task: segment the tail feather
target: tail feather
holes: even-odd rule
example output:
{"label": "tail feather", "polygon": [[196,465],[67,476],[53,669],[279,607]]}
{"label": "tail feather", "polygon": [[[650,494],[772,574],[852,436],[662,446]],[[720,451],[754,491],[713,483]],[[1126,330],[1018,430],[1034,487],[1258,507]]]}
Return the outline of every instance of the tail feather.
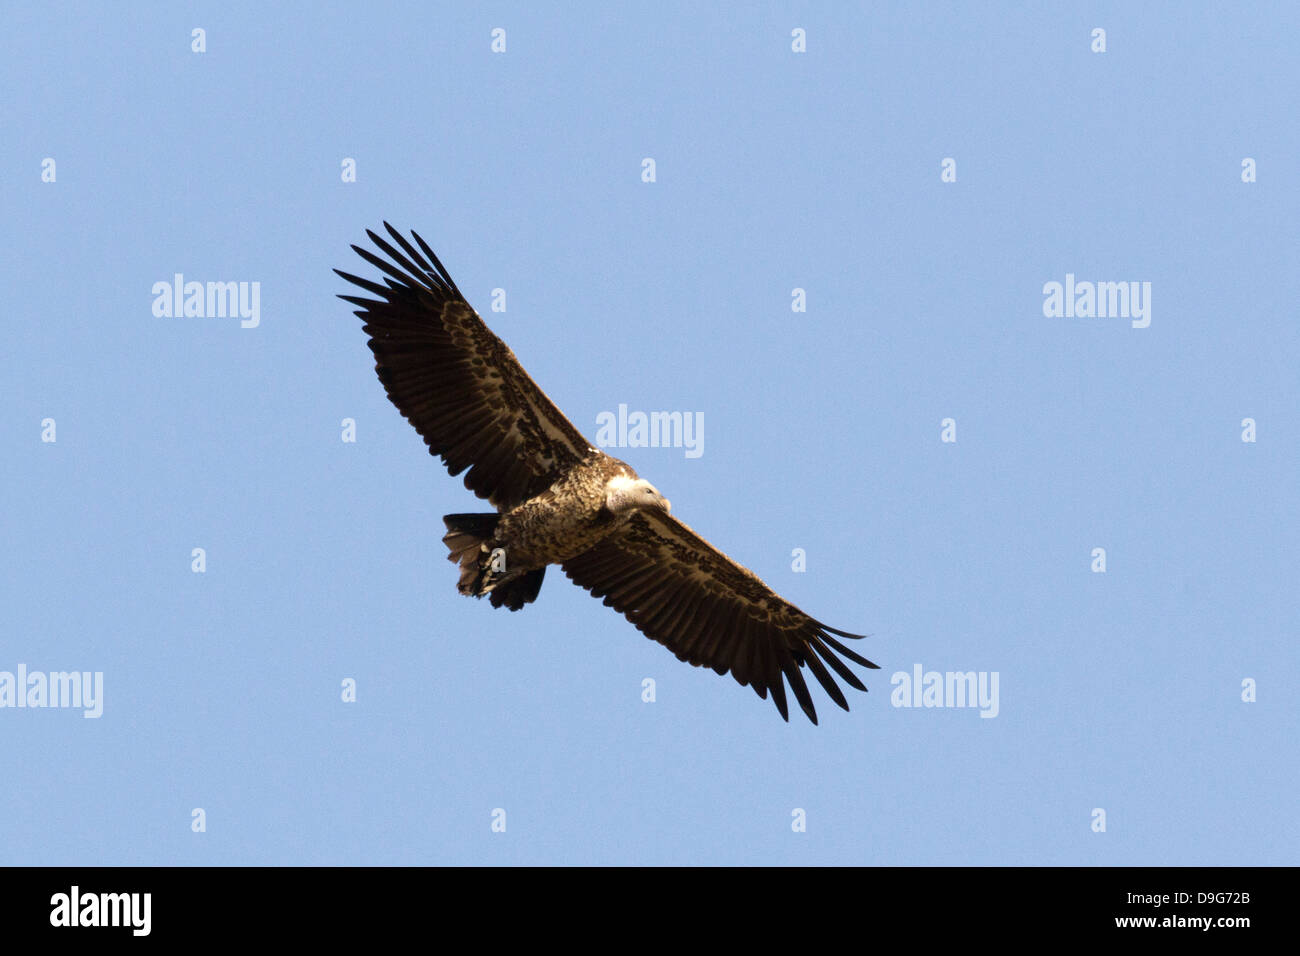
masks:
{"label": "tail feather", "polygon": [[489,599],[493,607],[507,606],[511,611],[520,610],[526,604],[535,601],[539,593],[546,569],[543,567],[491,587]]}
{"label": "tail feather", "polygon": [[[443,539],[453,551],[461,550],[469,546],[467,542],[473,538],[478,543],[490,540],[494,534],[501,514],[493,512],[489,513],[455,514],[445,515],[443,519],[448,530]],[[452,539],[459,539],[453,548]],[[448,560],[458,560],[455,556]]]}
{"label": "tail feather", "polygon": [[457,587],[459,593],[479,597],[489,594],[492,607],[506,606],[514,612],[537,598],[546,568],[516,574],[494,563],[493,539],[501,514],[494,513],[455,514],[443,516],[448,531],[442,538],[449,550],[448,560],[458,564],[460,571]]}

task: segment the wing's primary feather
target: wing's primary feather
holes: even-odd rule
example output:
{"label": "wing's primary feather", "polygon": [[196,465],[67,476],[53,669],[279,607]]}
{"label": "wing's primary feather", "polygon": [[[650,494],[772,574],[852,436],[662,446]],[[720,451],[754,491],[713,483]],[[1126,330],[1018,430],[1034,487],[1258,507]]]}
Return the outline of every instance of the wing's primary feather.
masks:
{"label": "wing's primary feather", "polygon": [[835,652],[866,668],[878,666],[844,646],[832,634],[851,639],[862,637],[823,625],[774,593],[757,576],[709,544],[682,522],[661,511],[639,511],[622,529],[562,566],[567,576],[618,611],[646,635],[673,650],[679,659],[723,673],[730,672],[738,684],[751,686],[762,699],[770,693],[779,713],[788,720],[785,683],[809,719],[817,724],[816,709],[801,670],[805,665],[834,702],[847,711],[848,702],[826,665],[853,688],[866,692],[865,686]]}
{"label": "wing's primary feather", "polygon": [[432,454],[440,456],[453,476],[467,469],[465,487],[504,511],[547,489],[559,476],[582,460],[589,450],[586,439],[525,372],[509,348],[482,322],[427,244],[413,232],[418,250],[386,222],[385,227],[400,250],[372,231],[366,233],[388,260],[357,246],[351,247],[366,261],[384,273],[384,285],[335,269],[344,278],[373,297],[339,296],[358,307],[356,314],[364,320],[378,375],[391,401],[419,432]]}

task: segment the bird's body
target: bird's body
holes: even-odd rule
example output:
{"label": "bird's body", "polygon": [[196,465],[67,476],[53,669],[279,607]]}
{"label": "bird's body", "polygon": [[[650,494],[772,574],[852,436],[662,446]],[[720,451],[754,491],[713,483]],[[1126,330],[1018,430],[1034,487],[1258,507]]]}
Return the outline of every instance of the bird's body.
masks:
{"label": "bird's body", "polygon": [[638,476],[626,464],[595,449],[588,458],[566,472],[546,491],[502,515],[498,528],[500,543],[514,558],[514,563],[526,563],[534,567],[552,563],[559,564],[584,552],[625,523],[632,515],[632,509],[616,511],[607,506],[620,478],[635,480]]}
{"label": "bird's body", "polygon": [[493,604],[517,610],[536,598],[537,588],[523,586],[521,581],[552,564],[562,564],[590,550],[604,538],[621,530],[639,507],[667,507],[668,503],[625,463],[594,448],[587,457],[560,475],[556,482],[540,494],[499,515],[449,515],[444,519],[448,530],[443,539],[463,573],[457,587],[463,594],[476,596],[493,595]]}
{"label": "bird's body", "polygon": [[787,720],[786,681],[807,716],[816,724],[816,712],[801,671],[806,667],[839,706],[849,708],[830,671],[858,690],[867,689],[836,653],[868,669],[877,667],[833,637],[859,638],[818,622],[776,594],[748,569],[727,557],[670,514],[669,501],[625,463],[592,447],[526,374],[511,351],[484,325],[426,243],[414,234],[419,250],[385,223],[396,246],[367,231],[389,260],[353,245],[358,254],[385,273],[384,285],[335,270],[374,298],[340,296],[360,307],[380,378],[390,398],[454,475],[466,470],[465,486],[495,507],[496,511],[446,515],[444,541],[460,570],[457,590],[517,611],[537,598],[546,569],[553,564],[683,661],[727,673],[765,699],[769,695]]}

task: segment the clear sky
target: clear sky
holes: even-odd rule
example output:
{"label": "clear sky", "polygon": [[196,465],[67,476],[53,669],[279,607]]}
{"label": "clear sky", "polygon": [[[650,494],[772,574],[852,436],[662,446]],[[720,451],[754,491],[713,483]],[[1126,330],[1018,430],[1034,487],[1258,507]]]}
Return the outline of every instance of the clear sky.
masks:
{"label": "clear sky", "polygon": [[[778,863],[849,864],[1296,864],[1300,351],[1296,244],[1300,207],[1300,9],[1293,4],[758,4],[717,12],[692,3],[540,8],[534,4],[9,4],[0,59],[6,318],[0,424],[4,485],[0,677],[76,671],[103,675],[97,719],[76,708],[0,707],[0,864]],[[681,411],[703,419],[699,457],[680,447],[612,449],[671,498],[675,513],[821,621],[871,636],[857,646],[880,665],[844,714],[814,687],[821,726],[778,712],[730,679],[687,666],[552,570],[537,602],[516,615],[457,595],[440,515],[487,508],[447,474],[385,397],[334,267],[375,274],[348,249],[384,220],[420,232],[529,372],[593,441],[603,411]],[[998,679],[995,708],[895,706],[916,669]],[[186,281],[246,283],[250,317],[156,315],[177,273]],[[1087,283],[1123,283],[1144,316],[1086,316]],[[1050,283],[1070,287],[1074,315],[1052,314]]]}

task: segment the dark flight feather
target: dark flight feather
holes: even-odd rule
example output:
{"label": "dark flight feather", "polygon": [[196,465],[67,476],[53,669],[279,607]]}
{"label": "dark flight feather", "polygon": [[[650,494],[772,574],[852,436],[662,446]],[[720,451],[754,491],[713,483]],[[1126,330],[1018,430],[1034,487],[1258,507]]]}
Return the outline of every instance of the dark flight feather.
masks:
{"label": "dark flight feather", "polygon": [[779,712],[788,720],[785,684],[810,720],[817,724],[816,708],[801,669],[806,666],[834,702],[847,711],[849,703],[825,664],[857,691],[867,689],[831,648],[873,670],[878,666],[844,647],[830,632],[852,640],[862,637],[827,627],[772,592],[758,577],[706,542],[680,521],[661,511],[641,511],[619,530],[586,552],[562,564],[566,576],[621,613],[643,633],[674,651],[681,660],[731,674],[738,683],[752,686],[762,699],[770,693]]}
{"label": "dark flight feather", "polygon": [[359,308],[380,379],[394,405],[413,424],[433,454],[439,456],[454,476],[468,468],[465,486],[503,511],[543,491],[590,452],[588,442],[524,371],[511,351],[493,334],[464,299],[443,266],[417,234],[415,238],[425,255],[421,256],[384,223],[406,254],[402,254],[372,231],[367,234],[394,261],[390,262],[356,245],[357,254],[393,279],[385,287],[338,269],[336,274],[378,298],[339,296]]}

